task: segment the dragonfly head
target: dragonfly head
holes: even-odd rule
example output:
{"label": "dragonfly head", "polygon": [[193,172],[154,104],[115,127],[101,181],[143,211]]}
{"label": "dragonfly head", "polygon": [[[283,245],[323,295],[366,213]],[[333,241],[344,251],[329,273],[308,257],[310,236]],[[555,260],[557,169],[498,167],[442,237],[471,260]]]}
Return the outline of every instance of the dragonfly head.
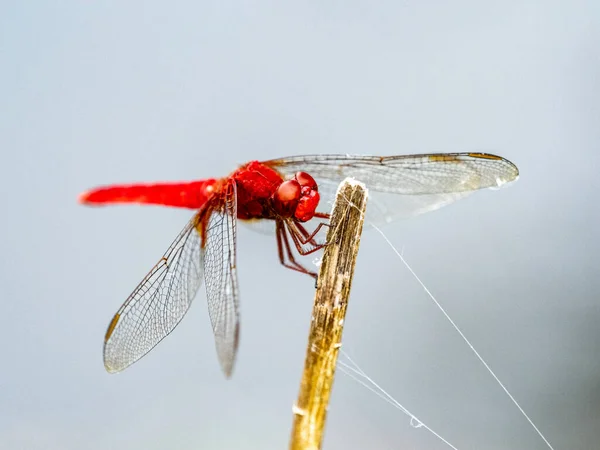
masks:
{"label": "dragonfly head", "polygon": [[304,172],[297,172],[293,178],[282,183],[273,194],[273,205],[277,213],[284,218],[294,217],[301,222],[305,222],[311,219],[314,215],[320,199],[316,182],[310,175]]}

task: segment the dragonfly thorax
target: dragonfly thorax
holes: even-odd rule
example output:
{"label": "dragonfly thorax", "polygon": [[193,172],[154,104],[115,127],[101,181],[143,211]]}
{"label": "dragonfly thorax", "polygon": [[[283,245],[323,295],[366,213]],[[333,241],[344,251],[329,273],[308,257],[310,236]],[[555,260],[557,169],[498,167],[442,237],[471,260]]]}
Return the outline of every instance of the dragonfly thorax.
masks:
{"label": "dragonfly thorax", "polygon": [[305,222],[313,218],[320,199],[316,182],[310,175],[305,172],[297,172],[293,178],[282,182],[272,195],[273,208],[278,215],[285,218],[293,217],[301,222]]}

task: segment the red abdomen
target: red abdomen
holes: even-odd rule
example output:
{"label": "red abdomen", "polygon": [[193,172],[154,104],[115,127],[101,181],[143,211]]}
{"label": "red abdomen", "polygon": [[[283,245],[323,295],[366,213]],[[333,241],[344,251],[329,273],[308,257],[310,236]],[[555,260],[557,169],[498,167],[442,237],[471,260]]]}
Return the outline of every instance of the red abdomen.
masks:
{"label": "red abdomen", "polygon": [[87,191],[79,196],[79,201],[84,204],[99,205],[122,203],[131,203],[148,204],[197,209],[204,205],[213,192],[220,188],[220,181],[215,179],[181,183],[163,183],[120,185],[101,187]]}

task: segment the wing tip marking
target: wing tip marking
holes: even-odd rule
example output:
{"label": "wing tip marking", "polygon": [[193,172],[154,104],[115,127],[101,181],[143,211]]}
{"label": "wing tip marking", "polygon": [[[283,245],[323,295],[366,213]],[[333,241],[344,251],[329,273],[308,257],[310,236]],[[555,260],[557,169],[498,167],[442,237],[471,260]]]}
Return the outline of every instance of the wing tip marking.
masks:
{"label": "wing tip marking", "polygon": [[121,314],[117,313],[116,313],[110,323],[106,332],[105,337],[105,343],[109,340],[113,333],[116,326],[120,319]]}
{"label": "wing tip marking", "polygon": [[104,365],[107,372],[111,374],[117,373],[120,371],[112,367],[105,361]]}
{"label": "wing tip marking", "polygon": [[501,157],[496,155],[484,153],[468,153],[468,156],[475,158],[483,159],[496,160],[502,160],[505,159]]}
{"label": "wing tip marking", "polygon": [[432,154],[427,156],[430,161],[439,162],[459,162],[460,158],[456,155],[452,154]]}

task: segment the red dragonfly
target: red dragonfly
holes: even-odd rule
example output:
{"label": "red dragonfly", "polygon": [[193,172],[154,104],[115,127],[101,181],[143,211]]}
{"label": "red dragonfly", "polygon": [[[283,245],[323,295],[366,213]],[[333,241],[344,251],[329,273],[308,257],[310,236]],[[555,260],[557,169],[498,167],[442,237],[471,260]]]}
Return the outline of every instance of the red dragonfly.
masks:
{"label": "red dragonfly", "polygon": [[[186,313],[204,278],[207,293],[208,307],[221,367],[227,378],[231,376],[237,352],[240,326],[236,256],[236,219],[247,221],[263,220],[274,223],[279,259],[284,266],[317,277],[295,260],[294,251],[303,256],[324,247],[314,238],[330,215],[316,208],[332,203],[338,184],[348,176],[365,183],[370,193],[366,222],[385,223],[402,216],[409,216],[437,209],[482,188],[496,188],[518,178],[518,167],[502,157],[481,153],[454,153],[392,156],[317,155],[288,157],[261,162],[253,161],[245,164],[225,178],[178,183],[115,185],[93,189],[80,195],[79,202],[90,205],[125,203],[151,204],[196,209],[195,214],[157,263],[134,290],[110,321],[104,340],[104,363],[108,372],[120,372],[146,354],[174,329]],[[323,219],[311,232],[303,225],[313,218]]]}

